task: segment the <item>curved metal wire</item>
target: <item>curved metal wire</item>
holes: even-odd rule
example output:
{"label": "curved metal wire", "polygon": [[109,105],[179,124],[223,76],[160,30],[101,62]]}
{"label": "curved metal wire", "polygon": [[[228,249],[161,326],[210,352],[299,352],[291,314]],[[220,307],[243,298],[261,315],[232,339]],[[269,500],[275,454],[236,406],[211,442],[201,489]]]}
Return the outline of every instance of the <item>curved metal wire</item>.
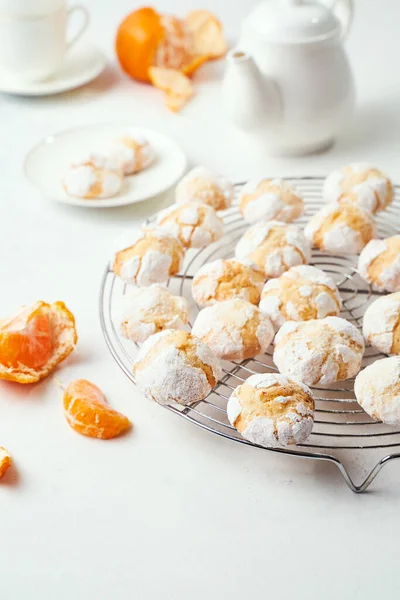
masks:
{"label": "curved metal wire", "polygon": [[[400,457],[400,453],[386,455],[377,462],[363,481],[358,486],[351,478],[342,461],[334,452],[340,451],[353,452],[400,447],[400,429],[386,426],[371,419],[356,402],[353,391],[353,381],[349,380],[327,387],[320,386],[313,389],[316,399],[316,417],[313,431],[307,443],[290,448],[262,449],[282,454],[327,461],[336,465],[350,489],[357,493],[364,492],[387,463]],[[205,400],[193,407],[166,406],[166,408],[206,430],[225,438],[244,444],[256,446],[246,440],[230,425],[226,415],[226,403],[233,389],[251,374],[276,370],[270,353],[240,362],[224,361],[223,377]],[[343,299],[342,316],[360,327],[366,307],[378,295],[358,276],[355,257],[334,256],[314,251],[311,263],[329,273],[337,283]],[[235,245],[247,226],[235,205],[223,213],[225,234],[222,240],[203,249],[188,251],[182,272],[168,282],[171,291],[186,297],[191,304],[191,315],[192,321],[199,309],[191,298],[191,281],[198,268],[211,260],[232,256]],[[100,321],[107,345],[114,359],[127,376],[134,382],[132,367],[138,346],[121,337],[115,327],[114,308],[126,288],[108,268],[102,279],[100,295]],[[322,178],[285,178],[301,192],[306,202],[306,211],[298,224],[303,224],[321,205]],[[396,200],[387,211],[377,217],[379,233],[383,238],[396,234],[395,224],[400,222],[400,191],[396,185],[395,192]],[[365,353],[364,366],[382,356],[370,347]]]}

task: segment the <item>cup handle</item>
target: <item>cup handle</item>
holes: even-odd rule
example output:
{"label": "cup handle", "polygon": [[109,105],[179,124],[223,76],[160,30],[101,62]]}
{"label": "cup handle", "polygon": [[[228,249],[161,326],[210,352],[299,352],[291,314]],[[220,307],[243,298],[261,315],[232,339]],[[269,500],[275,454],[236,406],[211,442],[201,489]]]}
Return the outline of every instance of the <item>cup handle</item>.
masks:
{"label": "cup handle", "polygon": [[84,6],[80,5],[76,5],[69,8],[67,12],[67,18],[69,22],[71,16],[73,12],[81,12],[83,15],[83,21],[81,26],[78,30],[73,36],[67,43],[67,51],[75,44],[85,31],[89,24],[90,18],[89,14],[87,10]]}

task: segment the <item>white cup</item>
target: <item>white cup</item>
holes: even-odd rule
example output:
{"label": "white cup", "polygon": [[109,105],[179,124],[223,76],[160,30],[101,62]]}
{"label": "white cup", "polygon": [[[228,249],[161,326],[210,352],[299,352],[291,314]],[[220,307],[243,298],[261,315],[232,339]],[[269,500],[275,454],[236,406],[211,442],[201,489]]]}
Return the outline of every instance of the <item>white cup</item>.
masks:
{"label": "white cup", "polygon": [[[86,9],[79,5],[68,8],[63,4],[55,10],[46,14],[33,14],[21,16],[11,15],[0,15],[0,77],[26,82],[42,81],[53,75],[60,69],[66,53],[81,36],[89,24],[89,15]],[[74,12],[80,12],[83,17],[82,24],[68,41],[66,32],[69,28],[69,19]]]}

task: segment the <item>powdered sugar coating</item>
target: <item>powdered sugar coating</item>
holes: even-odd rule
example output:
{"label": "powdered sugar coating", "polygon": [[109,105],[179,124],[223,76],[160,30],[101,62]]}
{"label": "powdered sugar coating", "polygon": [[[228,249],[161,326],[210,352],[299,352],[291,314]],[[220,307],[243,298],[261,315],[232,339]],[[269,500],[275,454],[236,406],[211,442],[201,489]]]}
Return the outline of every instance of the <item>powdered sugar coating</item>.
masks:
{"label": "powdered sugar coating", "polygon": [[[258,267],[262,269],[267,277],[277,277],[291,267],[309,262],[311,255],[310,245],[305,238],[302,232],[297,226],[276,221],[257,223],[249,228],[240,239],[235,249],[235,256],[241,260],[249,260],[255,263]],[[275,235],[284,242],[284,245],[270,246],[268,242],[268,237],[270,233]]]}
{"label": "powdered sugar coating", "polygon": [[[317,212],[306,225],[304,230],[304,234],[311,244],[315,244],[320,249],[327,252],[342,254],[358,254],[364,247],[366,242],[362,233],[367,227],[370,231],[369,240],[376,234],[376,228],[372,216],[367,212],[361,209],[357,209],[356,219],[353,220],[354,215],[346,215],[347,209],[345,205],[340,208],[335,205],[328,205]],[[327,220],[340,212],[343,214],[343,220],[334,222],[327,225]],[[319,241],[318,235],[323,238]],[[351,209],[352,213],[356,209]]]}
{"label": "powdered sugar coating", "polygon": [[195,202],[191,202],[185,204],[173,205],[163,210],[158,214],[157,223],[160,228],[179,239],[182,244],[186,247],[199,248],[204,247],[221,238],[223,234],[223,223],[211,206]]}
{"label": "powdered sugar coating", "polygon": [[325,319],[300,322],[288,322],[283,325],[275,337],[275,347],[273,359],[280,372],[303,382],[307,385],[327,384],[352,377],[359,371],[364,351],[364,343],[362,335],[356,327],[344,319],[337,317],[326,317]]}
{"label": "powdered sugar coating", "polygon": [[241,360],[255,356],[266,351],[273,339],[274,331],[269,318],[260,311],[256,306],[240,299],[232,299],[215,304],[205,308],[198,313],[191,332],[210,347],[219,358]]}
{"label": "powdered sugar coating", "polygon": [[[183,405],[192,405],[204,399],[212,389],[209,379],[212,375],[214,385],[221,376],[222,371],[218,360],[210,348],[194,336],[188,333],[168,330],[150,336],[140,349],[134,365],[134,372],[137,385],[144,395],[162,404],[176,403]],[[208,375],[207,367],[212,372]]]}
{"label": "powdered sugar coating", "polygon": [[269,317],[277,330],[286,320],[300,321],[315,318],[322,319],[329,315],[338,315],[342,305],[341,297],[333,279],[321,270],[313,266],[307,265],[302,265],[289,269],[278,278],[268,280],[264,286],[259,307]]}
{"label": "powdered sugar coating", "polygon": [[211,206],[216,210],[223,210],[230,207],[234,196],[234,186],[228,179],[203,166],[197,166],[191,170],[181,179],[176,188],[176,203],[198,202],[207,204]]}
{"label": "powdered sugar coating", "polygon": [[391,183],[387,176],[382,173],[375,167],[367,163],[354,163],[332,172],[326,179],[324,183],[323,192],[324,199],[329,202],[334,202],[349,201],[373,213],[384,209],[392,201],[392,188]]}
{"label": "powdered sugar coating", "polygon": [[398,325],[400,318],[400,292],[381,297],[375,300],[367,309],[364,315],[363,322],[363,333],[367,343],[374,346],[380,351],[388,354],[392,352],[396,354],[396,349],[393,349],[394,337],[394,328]]}
{"label": "powdered sugar coating", "polygon": [[155,153],[154,149],[146,138],[141,135],[134,134],[121,137],[113,142],[110,149],[110,156],[120,167],[125,175],[130,175],[138,172],[150,166],[155,161]]}
{"label": "powdered sugar coating", "polygon": [[65,176],[63,182],[63,186],[67,194],[76,197],[88,199],[112,197],[120,191],[123,179],[121,173],[107,168],[99,168],[89,162],[75,165],[70,167]]}
{"label": "powdered sugar coating", "polygon": [[360,372],[356,378],[354,388],[355,395],[359,404],[372,418],[383,421],[385,424],[400,426],[400,357],[395,356],[376,361]]}
{"label": "powdered sugar coating", "polygon": [[[372,285],[373,289],[380,291],[386,291],[393,292],[400,291],[400,234],[383,240],[374,239],[369,242],[360,254],[358,265],[358,269],[360,274],[363,279]],[[383,259],[379,268],[373,269],[373,263],[376,259],[381,258],[381,254]]]}
{"label": "powdered sugar coating", "polygon": [[283,222],[291,222],[302,214],[304,210],[304,204],[300,195],[292,189],[287,182],[282,179],[255,179],[247,182],[242,188],[239,197],[239,209],[245,220],[252,224],[261,221],[277,220]]}
{"label": "powdered sugar coating", "polygon": [[189,313],[187,301],[182,297],[173,295],[164,287],[154,284],[148,287],[138,287],[131,289],[122,297],[119,309],[119,321],[121,325],[121,332],[123,336],[135,342],[143,342],[151,335],[164,329],[184,329],[188,322],[189,318]]}
{"label": "powdered sugar coating", "polygon": [[[231,424],[238,429],[243,437],[255,444],[266,447],[283,446],[305,442],[312,430],[314,419],[314,400],[311,392],[307,387],[280,374],[269,374],[254,375],[248,378],[246,382],[236,388],[228,400],[227,409],[228,418]],[[282,395],[273,395],[268,399],[268,394],[276,386],[282,387]],[[265,396],[256,394],[259,389]]]}

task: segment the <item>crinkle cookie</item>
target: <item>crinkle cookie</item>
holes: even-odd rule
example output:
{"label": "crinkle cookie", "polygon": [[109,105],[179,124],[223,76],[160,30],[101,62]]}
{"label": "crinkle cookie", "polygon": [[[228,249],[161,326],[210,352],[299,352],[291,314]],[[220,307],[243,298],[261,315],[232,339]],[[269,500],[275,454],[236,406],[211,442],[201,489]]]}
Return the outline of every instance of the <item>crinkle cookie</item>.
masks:
{"label": "crinkle cookie", "polygon": [[320,250],[331,253],[342,254],[358,254],[373,237],[376,233],[375,223],[371,214],[356,205],[347,204],[335,205],[336,204],[324,207],[314,215],[307,224],[304,230],[304,234],[311,244]]}
{"label": "crinkle cookie", "polygon": [[285,222],[290,222],[299,217],[304,211],[304,203],[302,198],[287,182],[282,179],[258,179],[250,181],[243,186],[239,196],[239,209],[245,220],[251,223],[274,220]]}
{"label": "crinkle cookie", "polygon": [[373,289],[381,292],[386,291],[393,292],[400,291],[400,235],[396,235],[392,237],[384,239],[372,239],[363,250],[359,256],[358,269],[361,276],[367,282],[372,285]]}
{"label": "crinkle cookie", "polygon": [[125,175],[131,175],[139,172],[145,169],[153,163],[155,159],[155,152],[153,148],[146,138],[140,135],[126,135],[114,141],[112,145],[110,154],[111,158],[117,162]]}
{"label": "crinkle cookie", "polygon": [[396,292],[376,299],[367,309],[364,315],[363,322],[363,332],[366,342],[371,345],[376,347],[380,352],[388,354],[400,354],[400,292]]}
{"label": "crinkle cookie", "polygon": [[189,248],[199,248],[207,246],[221,238],[223,234],[223,222],[210,205],[193,202],[184,204],[175,204],[160,212],[157,221],[159,227],[170,234],[178,238],[184,247]]}
{"label": "crinkle cookie", "polygon": [[400,426],[400,359],[399,355],[379,360],[368,366],[358,374],[355,380],[354,390],[357,401],[361,406],[372,418],[383,422],[389,425]]}
{"label": "crinkle cookie", "polygon": [[307,265],[301,265],[290,269],[278,278],[268,280],[263,289],[259,308],[270,318],[276,329],[280,327],[287,321],[304,321],[312,319],[320,319],[330,316],[338,316],[342,305],[340,294],[333,279],[321,270],[315,267]]}
{"label": "crinkle cookie", "polygon": [[199,312],[192,329],[192,333],[210,347],[219,358],[230,360],[241,360],[254,357],[266,351],[274,337],[274,330],[268,317],[252,304],[237,298],[230,300],[224,301],[205,308]]}
{"label": "crinkle cookie", "polygon": [[202,266],[195,275],[192,284],[192,292],[194,300],[201,306],[209,305],[236,297],[250,302],[258,306],[260,295],[265,279],[263,273],[255,266],[249,266],[238,260],[234,259],[218,259]]}
{"label": "crinkle cookie", "polygon": [[392,202],[393,196],[393,188],[390,179],[378,169],[372,165],[361,163],[354,163],[334,171],[325,180],[323,191],[324,199],[329,202],[342,202],[351,203],[360,207],[373,213],[384,209]]}
{"label": "crinkle cookie", "polygon": [[194,336],[187,332],[172,330],[165,330],[149,337],[139,351],[133,369],[137,385],[145,396],[162,404],[175,403],[183,405],[192,405],[204,399],[216,384],[222,373],[220,364],[218,359],[210,348]]}
{"label": "crinkle cookie", "polygon": [[184,329],[189,320],[189,313],[188,304],[185,298],[171,294],[168,289],[157,284],[146,287],[136,287],[129,290],[121,299],[120,314],[120,326],[122,335],[134,342],[143,342],[151,335],[166,329]]}
{"label": "crinkle cookie", "polygon": [[120,191],[123,181],[123,175],[116,162],[104,155],[98,154],[92,154],[86,159],[79,163],[71,165],[63,180],[63,187],[67,194],[74,197],[89,199],[106,198],[114,196]]}
{"label": "crinkle cookie", "polygon": [[302,443],[309,437],[313,427],[315,402],[310,389],[300,382],[290,379],[283,375],[270,373],[252,375],[242,384],[237,387],[229,398],[227,406],[227,413],[229,421],[241,434],[246,439],[255,444],[266,447],[283,446]]}
{"label": "crinkle cookie", "polygon": [[209,205],[217,211],[224,210],[231,206],[234,194],[234,186],[228,179],[215,173],[209,169],[203,166],[197,166],[187,173],[178,184],[176,188],[176,203],[198,202]]}
{"label": "crinkle cookie", "polygon": [[280,276],[285,271],[294,266],[308,263],[311,257],[311,252],[309,243],[305,238],[302,232],[297,226],[276,221],[270,221],[256,224],[250,227],[239,240],[235,250],[235,256],[240,260],[253,263],[262,270],[267,278]]}
{"label": "crinkle cookie", "polygon": [[184,254],[184,249],[176,238],[156,229],[139,231],[133,234],[122,248],[116,252],[112,264],[112,269],[123,281],[142,286],[146,286],[156,283],[164,283],[172,276],[179,272]]}
{"label": "crinkle cookie", "polygon": [[307,385],[328,384],[355,376],[360,369],[364,350],[364,341],[361,333],[355,326],[346,320],[338,317],[327,317],[323,319],[299,322],[289,321],[282,326],[275,338],[275,347],[273,359],[280,372],[301,381]]}

